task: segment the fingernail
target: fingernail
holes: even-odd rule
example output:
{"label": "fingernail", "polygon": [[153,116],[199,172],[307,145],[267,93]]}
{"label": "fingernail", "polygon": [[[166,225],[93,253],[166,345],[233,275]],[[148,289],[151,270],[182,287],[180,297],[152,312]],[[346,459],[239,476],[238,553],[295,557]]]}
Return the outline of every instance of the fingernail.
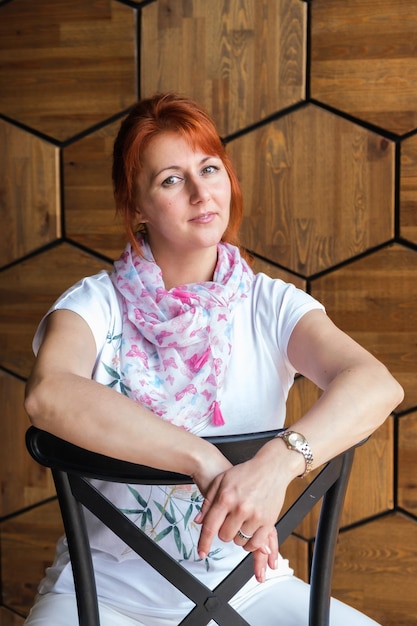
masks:
{"label": "fingernail", "polygon": [[198,554],[200,559],[203,560],[205,559],[207,555],[206,554],[205,552],[201,551],[199,551]]}
{"label": "fingernail", "polygon": [[198,512],[194,519],[194,522],[197,523],[201,523],[203,516],[201,512]]}
{"label": "fingernail", "polygon": [[271,550],[268,545],[265,545],[263,548],[264,553],[268,554],[269,555],[271,554]]}

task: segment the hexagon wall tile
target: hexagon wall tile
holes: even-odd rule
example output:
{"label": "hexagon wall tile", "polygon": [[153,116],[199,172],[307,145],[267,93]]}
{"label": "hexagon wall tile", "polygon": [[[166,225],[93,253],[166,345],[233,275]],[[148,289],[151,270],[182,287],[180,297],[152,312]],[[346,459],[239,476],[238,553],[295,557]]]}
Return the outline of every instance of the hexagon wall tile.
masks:
{"label": "hexagon wall tile", "polygon": [[112,259],[117,258],[125,246],[126,240],[125,230],[120,219],[115,216],[115,209],[111,173],[113,144],[120,125],[120,119],[71,144],[63,149],[64,195],[64,220],[66,236],[88,248]]}
{"label": "hexagon wall tile", "polygon": [[48,469],[39,466],[30,457],[24,444],[26,431],[29,426],[29,420],[24,410],[23,404],[25,383],[20,379],[0,370],[0,396],[2,400],[2,411],[0,423],[0,441],[2,441],[2,452],[0,460],[0,474],[2,498],[0,504],[0,518],[6,517],[16,511],[24,509],[54,495],[55,489],[51,473]]}
{"label": "hexagon wall tile", "polygon": [[398,423],[398,505],[408,512],[417,516],[417,457],[416,453],[417,449],[417,412],[400,417]]}
{"label": "hexagon wall tile", "polygon": [[266,261],[256,258],[255,259],[252,268],[255,273],[264,273],[272,278],[276,279],[280,279],[286,282],[289,282],[293,284],[298,288],[306,292],[306,281],[302,278],[288,271],[281,268],[277,267]]}
{"label": "hexagon wall tile", "polygon": [[277,3],[266,0],[247,0],[243,2],[214,2],[207,12],[207,0],[192,0],[188,2],[165,0],[143,8],[141,43],[141,92],[145,97],[157,91],[175,90],[193,97],[205,105],[216,121],[221,136],[228,135],[303,99],[305,94],[306,4],[297,0],[281,0]]}
{"label": "hexagon wall tile", "polygon": [[[417,576],[417,525],[411,520],[400,514],[392,514],[340,534],[336,555],[332,592],[334,596],[354,606],[385,626],[412,626],[416,613],[415,581]],[[381,559],[385,563],[385,567],[381,567]]]}
{"label": "hexagon wall tile", "polygon": [[38,0],[34,3],[30,0],[11,1],[1,8],[0,33],[0,60],[1,66],[0,111],[7,116],[59,140],[64,140],[125,109],[135,101],[137,92],[135,48],[136,34],[136,14],[134,9],[114,1],[97,2],[93,0]]}
{"label": "hexagon wall tile", "polygon": [[417,245],[417,133],[402,142],[401,147],[400,191],[400,232],[401,236]]}
{"label": "hexagon wall tile", "polygon": [[44,575],[45,570],[53,561],[56,542],[63,532],[61,517],[58,502],[54,501],[42,504],[13,518],[4,521],[0,524],[1,542],[2,546],[1,557],[1,570],[8,573],[7,579],[2,583],[2,599],[4,604],[22,614],[27,614],[33,602],[39,582]]}
{"label": "hexagon wall tile", "polygon": [[336,324],[379,358],[398,379],[405,389],[405,398],[398,410],[403,410],[417,405],[417,391],[415,383],[415,372],[417,368],[417,252],[397,244],[393,244],[312,281],[311,294],[326,306],[327,312]]}
{"label": "hexagon wall tile", "polygon": [[60,213],[59,152],[57,147],[5,121],[0,119],[0,153],[2,165],[0,169],[0,208],[2,219],[2,244],[0,248],[0,265],[5,265],[51,242],[61,235]]}
{"label": "hexagon wall tile", "polygon": [[110,266],[97,258],[66,243],[63,243],[30,259],[24,261],[0,273],[0,365],[25,378],[29,375],[34,359],[31,347],[33,336],[39,323],[57,297],[73,284],[85,276],[94,274]]}
{"label": "hexagon wall tile", "polygon": [[415,52],[415,35],[417,31],[417,13],[414,5],[407,0],[379,0],[375,2],[364,2],[360,0],[314,0],[311,4],[312,16],[311,39],[311,94],[313,98],[360,119],[400,135],[417,128],[417,58]]}
{"label": "hexagon wall tile", "polygon": [[310,104],[266,126],[241,136],[228,144],[227,148],[235,164],[242,184],[245,206],[242,233],[243,244],[249,249],[303,276],[308,276],[328,268],[388,240],[394,235],[394,145],[384,138]]}

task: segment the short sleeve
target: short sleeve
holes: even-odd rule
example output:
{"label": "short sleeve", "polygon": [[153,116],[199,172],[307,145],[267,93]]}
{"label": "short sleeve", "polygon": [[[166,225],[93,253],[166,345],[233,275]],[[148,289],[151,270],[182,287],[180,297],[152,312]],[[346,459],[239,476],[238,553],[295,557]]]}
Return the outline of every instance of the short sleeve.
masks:
{"label": "short sleeve", "polygon": [[108,272],[104,270],[98,274],[81,280],[62,294],[49,310],[41,321],[35,334],[32,346],[36,356],[42,342],[45,330],[46,320],[49,314],[56,310],[66,309],[75,312],[84,319],[92,331],[95,341],[98,356],[102,348],[110,329],[115,326],[120,308],[118,297],[109,276]]}
{"label": "short sleeve", "polygon": [[317,309],[325,312],[324,306],[314,298],[291,283],[287,283],[279,279],[273,279],[261,273],[256,275],[255,286],[256,318],[259,329],[272,349],[277,348],[281,356],[286,362],[289,369],[293,369],[288,359],[287,350],[290,337],[298,321],[309,311]]}

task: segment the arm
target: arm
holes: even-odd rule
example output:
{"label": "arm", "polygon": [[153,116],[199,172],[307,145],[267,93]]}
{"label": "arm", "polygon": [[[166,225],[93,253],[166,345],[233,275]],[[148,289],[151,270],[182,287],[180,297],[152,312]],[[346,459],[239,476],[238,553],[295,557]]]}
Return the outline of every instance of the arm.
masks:
{"label": "arm", "polygon": [[[371,434],[403,399],[402,388],[381,363],[335,326],[322,311],[311,311],[301,318],[290,337],[287,355],[297,371],[317,384],[323,391],[322,396],[291,429],[302,433],[308,440],[314,455],[314,467],[319,466]],[[215,479],[208,493],[199,521],[203,524],[199,546],[201,553],[205,554],[215,533],[226,542],[232,540],[239,529],[254,536],[245,546],[246,550],[255,550],[268,544],[272,552],[268,560],[270,565],[276,557],[274,543],[271,544],[271,528],[280,513],[288,484],[296,477],[303,473],[305,466],[303,456],[288,449],[281,439],[274,439],[266,444],[252,460],[231,469]],[[266,559],[258,550],[256,564],[258,578],[262,580]]]}
{"label": "arm", "polygon": [[87,323],[76,313],[66,310],[57,310],[49,316],[44,338],[26,388],[25,407],[33,424],[79,446],[110,456],[167,470],[172,470],[194,476],[203,492],[218,473],[231,465],[216,448],[202,439],[159,418],[150,411],[114,390],[93,380],[92,375],[96,357],[96,347],[94,337]]}

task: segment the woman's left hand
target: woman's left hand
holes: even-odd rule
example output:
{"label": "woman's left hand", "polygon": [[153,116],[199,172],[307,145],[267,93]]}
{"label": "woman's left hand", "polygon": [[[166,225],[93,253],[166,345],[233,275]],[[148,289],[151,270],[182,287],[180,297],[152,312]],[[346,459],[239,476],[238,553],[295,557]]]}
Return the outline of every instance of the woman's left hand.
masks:
{"label": "woman's left hand", "polygon": [[[216,535],[224,542],[233,541],[249,552],[254,552],[254,572],[258,581],[264,581],[266,565],[275,569],[278,557],[278,540],[275,525],[284,501],[286,488],[293,476],[289,476],[287,463],[286,470],[280,461],[286,459],[286,448],[282,450],[282,455],[277,454],[280,443],[276,440],[263,448],[273,450],[274,463],[266,462],[267,454],[258,455],[249,461],[232,467],[215,478],[207,491],[202,508],[195,521],[202,524],[198,549],[200,557],[204,558],[209,553],[211,544]],[[239,531],[250,538],[239,536]]]}

